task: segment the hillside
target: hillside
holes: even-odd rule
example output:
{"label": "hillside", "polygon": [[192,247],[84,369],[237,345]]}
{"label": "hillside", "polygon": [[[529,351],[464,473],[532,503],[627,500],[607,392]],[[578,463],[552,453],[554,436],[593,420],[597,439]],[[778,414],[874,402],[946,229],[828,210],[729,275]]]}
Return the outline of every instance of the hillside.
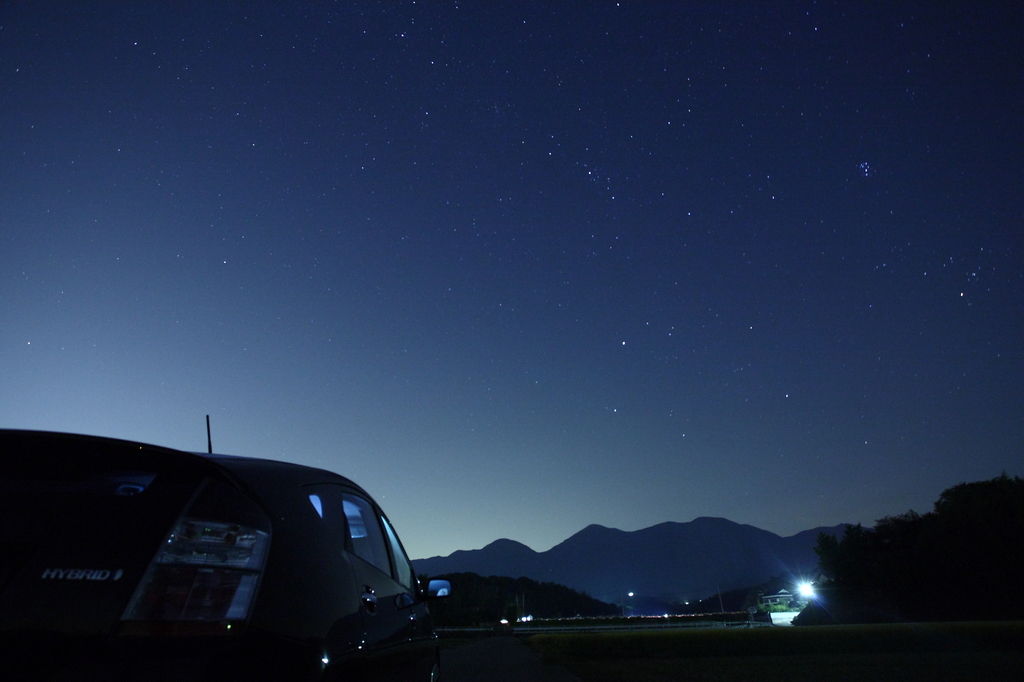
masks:
{"label": "hillside", "polygon": [[787,537],[720,518],[701,517],[686,523],[669,522],[630,532],[594,525],[589,526],[545,552],[537,552],[520,543],[506,539],[498,540],[481,549],[455,552],[449,556],[420,559],[413,562],[417,572],[432,575],[463,573],[529,578],[539,582],[551,582],[567,586],[603,601],[621,603],[626,593],[674,602],[698,599],[717,592],[759,584],[773,576],[785,575],[800,576],[814,574],[818,559],[813,550],[819,532],[840,536],[844,526],[815,528]]}

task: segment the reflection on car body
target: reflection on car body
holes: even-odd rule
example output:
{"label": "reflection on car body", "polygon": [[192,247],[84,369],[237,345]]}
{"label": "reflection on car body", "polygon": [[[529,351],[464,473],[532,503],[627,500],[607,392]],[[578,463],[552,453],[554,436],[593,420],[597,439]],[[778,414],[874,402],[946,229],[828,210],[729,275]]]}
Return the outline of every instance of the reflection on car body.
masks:
{"label": "reflection on car body", "polygon": [[443,580],[420,585],[395,530],[372,498],[353,481],[323,470],[268,460],[190,453],[104,438],[0,429],[0,649],[7,671],[24,670],[24,679],[224,680],[437,679],[439,668],[438,646],[426,601],[447,594],[451,586]]}

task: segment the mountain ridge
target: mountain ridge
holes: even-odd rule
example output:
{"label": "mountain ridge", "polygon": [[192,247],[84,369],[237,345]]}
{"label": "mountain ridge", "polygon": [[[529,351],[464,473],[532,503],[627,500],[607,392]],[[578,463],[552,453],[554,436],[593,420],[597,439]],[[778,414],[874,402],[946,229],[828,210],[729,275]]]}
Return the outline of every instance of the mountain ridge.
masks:
{"label": "mountain ridge", "polygon": [[627,592],[672,602],[681,602],[703,598],[720,591],[752,586],[781,575],[798,579],[816,574],[817,558],[813,550],[819,532],[840,536],[847,524],[809,529],[786,537],[746,524],[741,524],[719,517],[698,517],[688,522],[664,522],[629,532],[592,523],[546,551],[538,552],[517,541],[501,538],[477,550],[459,550],[447,556],[438,556],[412,561],[418,573],[429,575],[464,573],[529,578],[536,581],[562,584],[605,601],[621,602]]}

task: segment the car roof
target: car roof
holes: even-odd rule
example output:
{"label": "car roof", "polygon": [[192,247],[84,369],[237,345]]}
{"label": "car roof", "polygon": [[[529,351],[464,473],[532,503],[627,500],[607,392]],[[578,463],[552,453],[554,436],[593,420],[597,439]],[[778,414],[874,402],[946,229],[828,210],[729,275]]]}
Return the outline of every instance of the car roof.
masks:
{"label": "car roof", "polygon": [[294,483],[305,485],[320,483],[335,483],[349,486],[366,494],[355,482],[332,471],[311,466],[270,459],[214,453],[192,453],[214,463],[252,484],[271,484],[283,477]]}
{"label": "car roof", "polygon": [[61,432],[11,429],[0,429],[0,441],[11,443],[17,442],[24,446],[50,447],[61,444],[95,451],[108,448],[122,456],[130,456],[134,450],[161,456],[168,461],[194,467],[202,463],[222,472],[226,477],[243,482],[255,490],[265,491],[282,483],[304,485],[320,483],[334,483],[346,485],[366,495],[365,491],[353,481],[331,471],[304,465],[263,458],[216,453],[191,452],[144,443],[108,437]]}

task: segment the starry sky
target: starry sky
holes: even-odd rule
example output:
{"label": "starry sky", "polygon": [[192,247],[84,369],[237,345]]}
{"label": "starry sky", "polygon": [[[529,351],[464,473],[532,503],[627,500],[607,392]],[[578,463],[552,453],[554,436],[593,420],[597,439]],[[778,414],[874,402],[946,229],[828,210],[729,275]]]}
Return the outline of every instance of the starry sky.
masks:
{"label": "starry sky", "polygon": [[0,7],[0,426],[97,434],[204,452],[209,413],[215,451],[323,466],[357,480],[383,505],[414,559],[477,548],[504,536],[543,551],[592,523],[629,530],[714,515],[788,535],[813,527],[930,509],[940,492],[956,483],[1024,473],[1024,26],[1016,3],[690,2],[277,2],[3,3]]}

